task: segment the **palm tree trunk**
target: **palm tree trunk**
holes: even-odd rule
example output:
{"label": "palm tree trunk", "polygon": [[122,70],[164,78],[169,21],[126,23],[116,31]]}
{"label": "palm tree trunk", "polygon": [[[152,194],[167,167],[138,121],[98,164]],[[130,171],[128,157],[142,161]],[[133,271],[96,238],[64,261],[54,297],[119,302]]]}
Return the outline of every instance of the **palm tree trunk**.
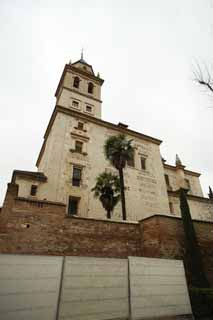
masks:
{"label": "palm tree trunk", "polygon": [[120,183],[121,189],[121,196],[122,212],[123,220],[126,220],[126,208],[125,197],[125,193],[124,188],[125,190],[124,183],[123,168],[122,168],[120,169],[119,170]]}
{"label": "palm tree trunk", "polygon": [[107,218],[110,219],[111,219],[111,212],[108,208],[107,213]]}

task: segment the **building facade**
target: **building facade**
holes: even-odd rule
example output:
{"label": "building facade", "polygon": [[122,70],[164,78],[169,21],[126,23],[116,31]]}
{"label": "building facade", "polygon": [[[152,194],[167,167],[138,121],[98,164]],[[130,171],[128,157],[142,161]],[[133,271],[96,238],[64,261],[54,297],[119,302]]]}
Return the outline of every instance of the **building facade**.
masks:
{"label": "building facade", "polygon": [[[82,56],[79,61],[65,65],[64,69],[55,94],[56,98],[56,105],[46,130],[42,147],[36,164],[38,172],[14,170],[11,183],[18,185],[18,197],[32,200],[55,202],[66,205],[66,214],[87,218],[106,219],[106,213],[98,199],[95,199],[91,190],[95,183],[96,177],[104,171],[116,173],[116,169],[111,166],[109,161],[105,159],[103,147],[105,142],[108,137],[122,133],[128,138],[133,140],[134,154],[134,161],[128,164],[124,171],[124,176],[126,191],[127,221],[137,221],[153,215],[180,216],[178,191],[181,186],[188,189],[188,199],[193,219],[208,221],[213,221],[213,204],[208,198],[204,198],[199,179],[200,174],[186,169],[177,156],[175,166],[167,164],[160,154],[160,140],[129,129],[128,125],[121,123],[115,124],[104,121],[101,117],[102,106],[101,95],[101,88],[104,82],[99,75],[95,75],[92,66],[86,63]],[[119,203],[114,210],[112,219],[121,220],[121,204]]]}

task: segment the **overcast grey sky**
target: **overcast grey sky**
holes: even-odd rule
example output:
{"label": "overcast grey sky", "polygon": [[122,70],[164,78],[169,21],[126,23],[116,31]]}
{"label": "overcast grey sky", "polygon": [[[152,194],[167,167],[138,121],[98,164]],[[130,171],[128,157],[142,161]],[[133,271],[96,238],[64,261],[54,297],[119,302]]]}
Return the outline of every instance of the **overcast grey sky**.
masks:
{"label": "overcast grey sky", "polygon": [[54,94],[64,66],[71,58],[73,62],[79,59],[82,46],[85,52],[84,57],[87,62],[93,65],[95,72],[99,72],[105,82],[102,88],[103,110],[103,119],[114,123],[123,122],[129,124],[130,128],[163,140],[160,151],[168,163],[174,164],[175,153],[178,153],[182,161],[188,168],[202,173],[201,180],[205,195],[209,184],[213,185],[213,155],[212,140],[213,100],[193,82],[193,65],[196,60],[212,67],[213,61],[213,0],[108,0],[104,1],[84,0],[42,0],[0,0],[0,88],[1,92],[0,143],[0,205],[3,200],[7,185],[14,169],[35,170],[35,163],[41,146],[44,133],[55,104]]}

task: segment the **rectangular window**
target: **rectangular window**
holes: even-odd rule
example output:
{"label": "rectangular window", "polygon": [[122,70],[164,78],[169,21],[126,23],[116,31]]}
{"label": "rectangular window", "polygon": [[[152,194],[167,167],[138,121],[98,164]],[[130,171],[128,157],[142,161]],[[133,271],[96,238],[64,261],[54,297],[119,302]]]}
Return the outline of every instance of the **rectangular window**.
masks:
{"label": "rectangular window", "polygon": [[75,141],[75,151],[79,153],[82,153],[83,147],[83,142],[79,141]]}
{"label": "rectangular window", "polygon": [[174,214],[174,210],[173,203],[171,202],[169,202],[170,213],[173,214]]}
{"label": "rectangular window", "polygon": [[77,129],[82,130],[84,129],[84,123],[80,122],[78,122],[78,124]]}
{"label": "rectangular window", "polygon": [[169,186],[170,186],[169,178],[168,174],[165,174],[164,177],[165,177],[166,185]]}
{"label": "rectangular window", "polygon": [[73,167],[73,170],[72,183],[73,186],[80,186],[81,180],[82,169],[78,167]]}
{"label": "rectangular window", "polygon": [[72,102],[72,107],[77,108],[79,108],[79,102],[74,100]]}
{"label": "rectangular window", "polygon": [[146,158],[141,157],[141,168],[142,170],[146,170]]}
{"label": "rectangular window", "polygon": [[86,111],[90,113],[92,112],[92,106],[87,105],[86,107]]}
{"label": "rectangular window", "polygon": [[188,190],[191,190],[190,181],[187,179],[185,179],[186,186]]}
{"label": "rectangular window", "polygon": [[130,159],[127,161],[127,165],[132,167],[136,166],[135,165],[134,153],[132,159]]}
{"label": "rectangular window", "polygon": [[77,215],[78,213],[79,198],[73,197],[69,197],[68,211],[68,215]]}
{"label": "rectangular window", "polygon": [[31,185],[31,189],[30,194],[31,196],[35,196],[37,192],[37,185]]}

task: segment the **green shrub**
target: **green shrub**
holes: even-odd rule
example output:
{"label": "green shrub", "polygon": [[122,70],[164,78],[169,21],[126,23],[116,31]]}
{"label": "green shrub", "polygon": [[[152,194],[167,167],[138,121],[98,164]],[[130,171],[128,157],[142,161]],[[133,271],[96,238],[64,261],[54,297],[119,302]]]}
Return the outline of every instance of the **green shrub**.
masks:
{"label": "green shrub", "polygon": [[[200,316],[202,319],[202,316],[211,314],[213,317],[213,288],[196,288],[192,287],[194,288],[189,288],[189,290],[192,306],[193,312],[197,320]],[[212,316],[211,318],[208,319],[212,319]]]}

